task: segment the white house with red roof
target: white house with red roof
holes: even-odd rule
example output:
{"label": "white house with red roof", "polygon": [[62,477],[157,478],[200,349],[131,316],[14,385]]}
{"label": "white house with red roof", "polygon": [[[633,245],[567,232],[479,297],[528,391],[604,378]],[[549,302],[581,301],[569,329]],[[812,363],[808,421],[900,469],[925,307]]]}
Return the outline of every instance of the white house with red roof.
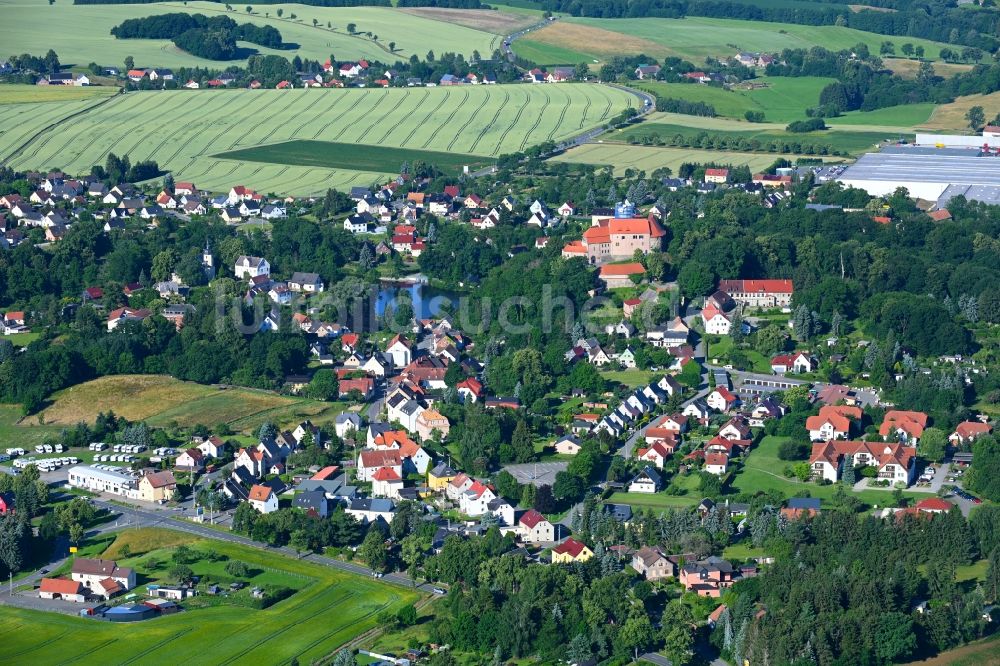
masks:
{"label": "white house with red roof", "polygon": [[720,281],[718,288],[731,296],[737,303],[746,307],[763,308],[790,307],[793,291],[793,281],[786,279],[735,279]]}
{"label": "white house with red roof", "polygon": [[271,513],[277,511],[279,507],[279,502],[276,494],[271,487],[259,484],[256,484],[251,487],[248,498],[248,502],[254,509],[263,514]]}
{"label": "white house with red roof", "polygon": [[658,440],[646,448],[640,448],[637,452],[638,460],[652,463],[659,469],[663,469],[666,462],[674,452],[675,442],[668,440]]}
{"label": "white house with red roof", "polygon": [[723,386],[718,386],[706,397],[706,404],[715,411],[722,412],[728,412],[739,404],[739,398],[727,388]]}
{"label": "white house with red roof", "polygon": [[725,453],[709,452],[705,454],[705,471],[711,474],[720,476],[725,475],[728,469],[728,463],[729,457]]}
{"label": "white house with red roof", "polygon": [[107,330],[110,332],[115,330],[122,322],[129,321],[141,321],[152,315],[151,311],[147,309],[135,309],[124,307],[113,310],[108,316],[107,321]]}
{"label": "white house with red roof", "polygon": [[479,516],[488,512],[488,505],[492,500],[497,499],[497,495],[490,487],[479,481],[474,481],[462,494],[459,498],[459,508],[462,513],[468,516],[473,517]]}
{"label": "white house with red roof", "polygon": [[517,531],[523,542],[533,544],[551,542],[555,540],[555,532],[553,524],[549,521],[540,513],[534,509],[530,509],[523,514],[518,521],[517,526]]}
{"label": "white house with red roof", "polygon": [[464,473],[458,473],[448,484],[445,490],[447,498],[457,502],[462,495],[473,485],[474,480]]}
{"label": "white house with red roof", "polygon": [[990,434],[992,431],[992,426],[987,423],[976,421],[964,421],[956,426],[955,430],[949,437],[949,441],[956,445],[966,444],[970,443],[983,436]]}
{"label": "white house with red roof", "polygon": [[403,488],[404,484],[403,480],[399,473],[390,467],[381,467],[371,476],[372,488],[372,496],[377,497],[383,497],[393,499],[398,499],[400,490]]}
{"label": "white house with red roof", "polygon": [[383,468],[389,468],[402,478],[403,470],[403,461],[398,449],[365,449],[359,453],[356,471],[358,481],[364,482],[371,481],[379,470]]}
{"label": "white house with red roof", "polygon": [[840,477],[844,465],[877,467],[878,478],[893,483],[900,482],[910,485],[914,479],[916,467],[916,449],[899,443],[890,443],[855,441],[831,441],[814,444],[809,461],[813,474],[821,478],[834,482]]}
{"label": "white house with red roof", "polygon": [[484,391],[482,383],[474,377],[471,377],[457,383],[455,387],[461,402],[469,401],[474,403],[478,401],[483,397]]}
{"label": "white house with red roof", "polygon": [[715,306],[710,304],[703,309],[700,314],[706,333],[710,335],[730,335],[732,324],[730,317]]}
{"label": "white house with red roof", "polygon": [[792,354],[778,355],[772,358],[770,363],[772,371],[776,374],[784,374],[790,372],[798,374],[802,374],[814,371],[818,367],[818,363],[814,357],[805,352],[798,352]]}
{"label": "white house with red roof", "polygon": [[411,343],[399,333],[390,340],[386,348],[386,353],[391,356],[395,367],[399,368],[403,368],[411,363],[413,355]]}
{"label": "white house with red roof", "polygon": [[850,437],[853,423],[861,420],[862,412],[859,407],[843,405],[824,405],[820,410],[818,415],[808,417],[806,421],[806,428],[809,432],[811,441],[825,441],[839,439],[846,439]]}
{"label": "white house with red roof", "polygon": [[709,183],[723,184],[728,182],[729,178],[729,169],[725,168],[709,168],[705,170],[704,182]]}

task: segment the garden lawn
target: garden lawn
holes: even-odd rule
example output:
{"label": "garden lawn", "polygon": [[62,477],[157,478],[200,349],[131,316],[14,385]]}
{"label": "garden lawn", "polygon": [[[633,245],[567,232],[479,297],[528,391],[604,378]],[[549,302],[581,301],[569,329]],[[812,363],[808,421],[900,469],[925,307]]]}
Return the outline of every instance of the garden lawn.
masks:
{"label": "garden lawn", "polygon": [[[72,659],[75,664],[127,663],[140,660],[144,663],[239,663],[286,664],[294,658],[303,663],[311,663],[376,625],[376,616],[383,611],[393,611],[420,598],[416,592],[329,568],[260,550],[219,541],[194,540],[190,545],[202,551],[209,549],[226,557],[246,562],[256,573],[246,580],[265,585],[277,585],[298,590],[289,597],[264,610],[220,604],[129,625],[113,624],[59,614],[6,607],[0,608],[0,631],[5,636],[3,650],[6,663],[60,664],[67,655],[67,645],[72,646]],[[225,561],[199,561],[189,565],[198,574],[223,581]],[[171,549],[159,549],[142,556],[118,560],[129,566],[155,559],[167,560]],[[195,603],[212,603],[213,597],[194,597]]]}
{"label": "garden lawn", "polygon": [[755,548],[745,541],[740,543],[727,546],[724,550],[722,557],[729,560],[745,560],[760,557],[767,557],[767,552],[762,548]]}
{"label": "garden lawn", "polygon": [[616,492],[606,501],[609,503],[628,504],[634,508],[664,509],[694,506],[700,502],[702,498],[691,496],[682,496],[668,495],[664,493],[647,494],[641,493]]}
{"label": "garden lawn", "polygon": [[[504,85],[420,88],[376,88],[264,90],[191,90],[130,92],[100,104],[92,100],[0,105],[0,128],[13,128],[0,133],[0,157],[16,168],[48,168],[55,163],[70,172],[81,172],[105,161],[107,153],[129,154],[133,162],[151,158],[178,180],[194,181],[201,189],[226,191],[237,182],[267,193],[307,195],[379,182],[398,171],[400,164],[387,159],[381,148],[392,148],[457,155],[477,155],[486,163],[499,154],[516,152],[549,140],[559,141],[600,125],[625,109],[639,104],[639,99],[626,91],[597,84],[569,83],[553,86]],[[218,154],[299,140],[358,146],[347,156],[309,155],[309,148],[293,153],[288,146],[264,149],[271,161],[283,152],[286,164],[222,158]],[[251,158],[261,159],[259,150]]]}
{"label": "garden lawn", "polygon": [[629,388],[648,385],[656,373],[650,371],[633,368],[631,369],[601,371],[602,376],[609,381],[619,382]]}

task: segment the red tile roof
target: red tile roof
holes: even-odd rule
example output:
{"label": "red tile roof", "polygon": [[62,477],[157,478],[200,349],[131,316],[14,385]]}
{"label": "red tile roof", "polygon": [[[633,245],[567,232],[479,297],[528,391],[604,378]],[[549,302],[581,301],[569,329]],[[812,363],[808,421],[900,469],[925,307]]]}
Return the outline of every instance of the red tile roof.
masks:
{"label": "red tile roof", "polygon": [[735,280],[722,280],[719,284],[719,289],[729,294],[738,293],[772,293],[789,294],[793,293],[793,281],[786,279],[753,279],[741,280],[737,279]]}
{"label": "red tile roof", "polygon": [[363,450],[360,455],[362,467],[367,469],[375,467],[395,467],[401,465],[401,459],[400,452],[394,449],[386,449],[382,450]]}
{"label": "red tile roof", "polygon": [[265,502],[272,495],[273,491],[271,487],[258,484],[252,486],[249,495],[249,500]]}
{"label": "red tile roof", "polygon": [[916,509],[927,512],[947,512],[951,510],[954,505],[940,498],[932,497],[920,501],[915,506]]}
{"label": "red tile roof", "polygon": [[396,481],[400,481],[401,478],[397,472],[390,467],[380,467],[371,478],[375,481],[381,481],[385,482]]}
{"label": "red tile roof", "polygon": [[583,543],[569,537],[565,542],[555,547],[552,552],[560,554],[568,554],[575,559],[587,547]]}
{"label": "red tile roof", "polygon": [[529,529],[534,529],[536,525],[546,520],[542,514],[535,510],[531,509],[524,513],[518,522]]}
{"label": "red tile roof", "polygon": [[599,273],[600,277],[619,276],[627,276],[645,273],[645,268],[641,263],[635,262],[620,264],[609,264],[602,266]]}
{"label": "red tile roof", "polygon": [[82,583],[68,579],[62,578],[43,578],[41,582],[40,591],[42,592],[58,594],[82,594]]}

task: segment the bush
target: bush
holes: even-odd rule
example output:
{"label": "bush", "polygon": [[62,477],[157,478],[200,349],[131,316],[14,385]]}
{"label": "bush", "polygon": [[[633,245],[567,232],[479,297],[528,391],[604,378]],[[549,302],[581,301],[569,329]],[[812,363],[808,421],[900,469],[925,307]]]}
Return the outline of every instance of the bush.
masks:
{"label": "bush", "polygon": [[246,563],[238,560],[232,560],[226,564],[225,569],[226,573],[234,577],[241,578],[249,577],[249,568]]}
{"label": "bush", "polygon": [[781,443],[778,450],[778,458],[785,461],[799,460],[808,457],[811,449],[810,445],[801,441],[789,440]]}
{"label": "bush", "polygon": [[795,133],[804,133],[828,129],[823,118],[815,117],[807,120],[792,121],[786,128],[787,131]]}

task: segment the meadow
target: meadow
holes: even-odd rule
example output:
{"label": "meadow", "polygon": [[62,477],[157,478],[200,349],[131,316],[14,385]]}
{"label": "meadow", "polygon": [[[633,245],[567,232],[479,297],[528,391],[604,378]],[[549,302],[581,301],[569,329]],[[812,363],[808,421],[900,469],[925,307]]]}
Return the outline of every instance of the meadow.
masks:
{"label": "meadow", "polygon": [[[294,659],[304,664],[316,661],[346,642],[374,627],[379,612],[395,610],[420,598],[417,592],[307,562],[222,541],[194,539],[186,544],[202,552],[208,548],[225,558],[240,559],[258,571],[254,582],[280,585],[297,590],[293,595],[263,610],[219,604],[129,625],[119,625],[59,614],[6,607],[0,608],[0,631],[5,637],[0,653],[6,663],[64,664],[68,645],[73,645],[73,664],[135,663],[232,663],[285,664]],[[159,540],[155,534],[164,530],[141,530],[139,540],[132,536],[132,553],[143,552],[118,561],[126,566],[137,566],[141,574],[148,559],[168,557],[178,540]],[[222,580],[221,563],[202,560],[191,565],[195,573]],[[158,547],[151,550],[141,547],[147,537]],[[107,553],[120,555],[121,549],[113,544]]]}
{"label": "meadow", "polygon": [[[859,153],[872,150],[874,145],[887,139],[899,139],[899,135],[887,135],[886,133],[858,131],[827,131],[804,133],[787,132],[782,129],[758,128],[751,124],[746,124],[747,129],[738,131],[727,131],[711,130],[710,137],[717,138],[757,140],[764,144],[771,141],[778,141],[792,144],[801,143],[819,146],[825,146],[832,151],[845,151],[851,153]],[[668,141],[679,135],[690,141],[706,130],[685,125],[646,122],[636,125],[617,135],[616,139],[627,141],[633,139],[641,141],[649,136]],[[912,134],[902,137],[913,140]]]}
{"label": "meadow", "polygon": [[[882,41],[893,41],[898,51],[904,42],[924,46],[926,59],[937,59],[944,44],[915,38],[886,36],[838,26],[815,26],[695,17],[680,19],[647,18],[625,19],[574,18],[562,19],[515,42],[513,48],[519,55],[534,49],[535,55],[545,55],[544,45],[572,50],[583,61],[602,60],[611,55],[647,55],[653,57],[678,56],[700,65],[706,57],[729,57],[739,50],[773,52],[785,49],[823,47],[833,50],[849,49],[862,42],[877,54]],[[554,51],[550,60],[539,64],[574,64],[580,60],[567,63]]]}
{"label": "meadow", "polygon": [[[607,143],[592,143],[576,147],[552,158],[553,161],[599,165],[609,165],[613,167],[615,174],[621,176],[626,169],[642,170],[648,174],[657,168],[668,167],[676,174],[682,163],[707,163],[726,164],[734,166],[747,165],[753,172],[767,168],[779,158],[795,160],[802,156],[777,153],[749,153],[679,148],[635,146]],[[829,162],[842,161],[838,158],[815,158]]]}
{"label": "meadow", "polygon": [[[294,397],[282,396],[272,392],[240,388],[225,388],[185,382],[163,375],[119,375],[100,378],[62,390],[52,396],[52,403],[39,416],[47,427],[72,425],[82,421],[93,423],[99,413],[111,410],[131,421],[144,421],[153,426],[167,427],[176,424],[183,427],[201,424],[211,427],[225,423],[237,431],[251,432],[267,419],[282,425],[302,417],[321,422],[335,418],[343,406]],[[19,429],[31,430],[33,426],[25,425]]]}
{"label": "meadow", "polygon": [[[63,62],[82,67],[95,61],[102,65],[121,67],[126,56],[133,55],[136,65],[146,67],[204,67],[221,68],[225,64],[196,57],[177,49],[169,40],[118,40],[109,36],[110,29],[126,19],[175,12],[200,13],[210,16],[228,13],[235,21],[273,26],[281,32],[284,42],[298,46],[285,50],[275,50],[241,43],[262,53],[323,60],[333,54],[341,60],[366,58],[384,62],[407,59],[415,54],[423,58],[428,50],[446,50],[470,56],[475,49],[486,57],[502,43],[499,34],[384,7],[342,7],[332,8],[294,4],[257,5],[249,15],[240,4],[235,12],[226,12],[223,4],[212,2],[158,2],[153,4],[97,5],[73,5],[70,1],[47,4],[24,0],[0,0],[0,12],[6,24],[17,28],[5,31],[2,57],[16,53],[45,53],[36,36],[44,33],[53,38],[53,46]],[[378,43],[363,35],[350,35],[345,27],[354,22],[358,33],[370,32],[378,36]],[[390,54],[388,43],[394,41],[396,50]]]}
{"label": "meadow", "polygon": [[741,89],[728,90],[723,88],[699,84],[652,82],[638,82],[635,86],[661,97],[681,99],[711,104],[718,115],[742,120],[747,111],[763,112],[766,122],[785,123],[807,117],[805,112],[808,107],[817,105],[822,89],[835,80],[821,77],[762,77],[754,82],[766,86],[749,90]]}
{"label": "meadow", "polygon": [[346,169],[392,173],[404,162],[412,163],[419,161],[433,164],[450,175],[458,175],[466,165],[474,171],[487,165],[491,161],[479,156],[432,151],[425,151],[397,148],[317,141],[298,140],[238,150],[214,156],[221,159]]}
{"label": "meadow", "polygon": [[[593,84],[440,87],[433,88],[157,91],[127,93],[102,103],[51,130],[45,129],[95,101],[0,105],[0,127],[14,128],[0,135],[0,156],[16,168],[60,167],[70,172],[87,172],[93,164],[103,163],[108,153],[128,154],[133,162],[152,158],[179,180],[194,181],[201,188],[225,190],[238,182],[266,192],[300,195],[318,194],[330,187],[343,189],[383,181],[391,172],[281,165],[214,158],[219,153],[298,139],[404,148],[490,157],[520,150],[547,140],[559,141],[598,125],[639,101],[635,96],[615,88]],[[16,148],[34,135],[34,139],[21,151]]]}
{"label": "meadow", "polygon": [[86,87],[66,86],[40,86],[24,84],[7,84],[0,87],[0,105],[48,102],[65,102],[107,97],[118,93],[119,89],[115,87],[104,87],[90,86]]}

